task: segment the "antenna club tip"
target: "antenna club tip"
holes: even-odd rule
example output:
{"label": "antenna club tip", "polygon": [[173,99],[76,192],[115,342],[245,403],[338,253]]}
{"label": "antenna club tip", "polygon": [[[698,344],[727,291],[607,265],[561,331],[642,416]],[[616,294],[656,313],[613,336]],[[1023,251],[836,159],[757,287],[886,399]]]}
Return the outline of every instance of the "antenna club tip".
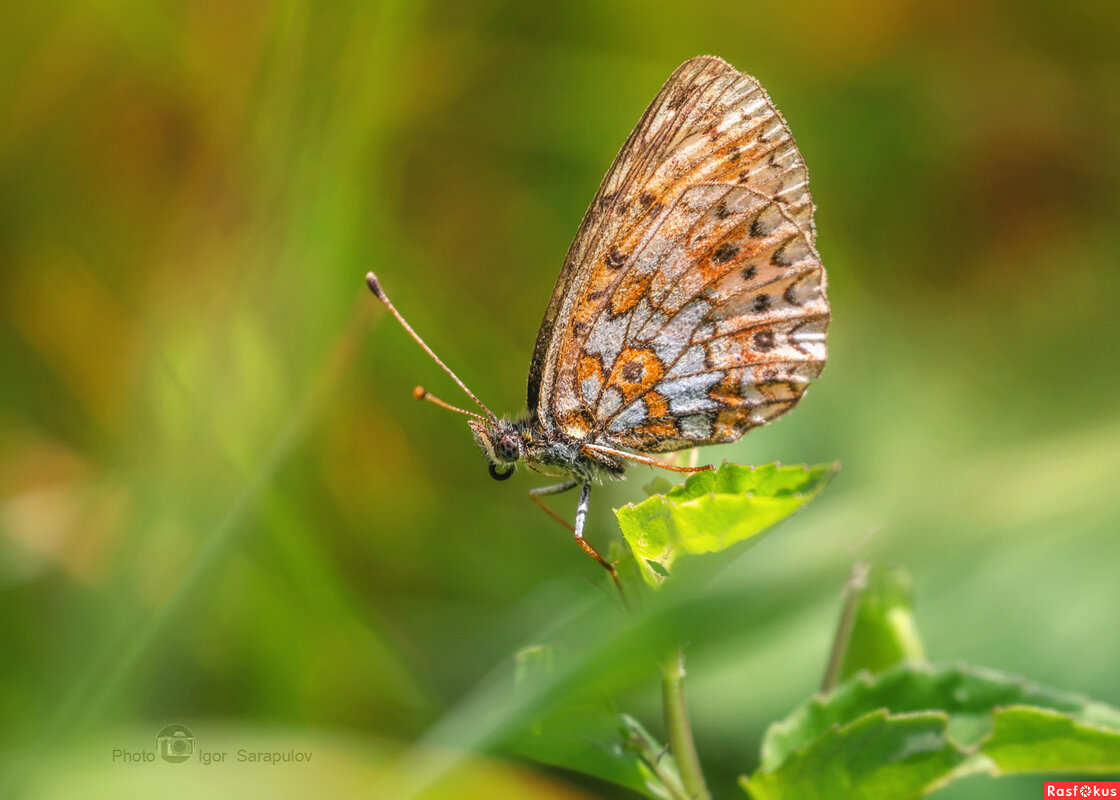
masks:
{"label": "antenna club tip", "polygon": [[379,299],[383,301],[385,300],[385,296],[381,288],[378,278],[372,271],[366,274],[366,283],[371,292]]}
{"label": "antenna club tip", "polygon": [[426,390],[423,386],[417,385],[413,390],[412,394],[415,399],[420,400],[424,399],[427,394]]}

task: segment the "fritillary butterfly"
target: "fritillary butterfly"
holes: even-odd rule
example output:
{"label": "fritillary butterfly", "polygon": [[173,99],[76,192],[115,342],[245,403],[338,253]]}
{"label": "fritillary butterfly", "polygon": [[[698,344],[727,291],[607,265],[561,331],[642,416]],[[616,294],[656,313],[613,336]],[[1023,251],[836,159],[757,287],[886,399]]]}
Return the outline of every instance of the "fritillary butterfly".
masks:
{"label": "fritillary butterfly", "polygon": [[[514,419],[496,417],[433,353],[395,309],[371,272],[368,287],[484,412],[484,416],[453,407],[417,386],[416,396],[473,417],[468,423],[495,479],[508,479],[517,463],[564,481],[529,492],[535,502],[572,530],[580,546],[615,576],[614,567],[583,538],[591,484],[622,476],[628,460],[685,472],[703,469],[667,465],[647,455],[733,441],[791,409],[824,367],[829,318],[825,272],[817,252],[807,170],[787,125],[759,83],[718,58],[707,56],[689,59],[672,74],[628,138],[591,203],[566,258],[539,331],[529,372],[527,412]],[[574,527],[549,509],[540,497],[581,488]]]}

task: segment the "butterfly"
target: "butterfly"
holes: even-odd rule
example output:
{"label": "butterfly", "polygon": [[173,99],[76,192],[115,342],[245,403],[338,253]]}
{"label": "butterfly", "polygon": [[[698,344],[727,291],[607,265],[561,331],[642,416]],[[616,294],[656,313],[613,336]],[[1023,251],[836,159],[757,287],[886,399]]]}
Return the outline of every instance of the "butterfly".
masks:
{"label": "butterfly", "polygon": [[[533,501],[572,531],[578,544],[617,580],[615,568],[584,537],[591,486],[622,475],[629,461],[685,472],[712,468],[671,466],[649,455],[733,441],[793,408],[825,366],[827,329],[830,318],[825,272],[815,247],[814,206],[809,192],[807,169],[785,121],[757,80],[714,56],[687,60],[670,76],[624,144],[588,209],[565,259],[537,337],[529,371],[526,413],[514,418],[498,418],[444,364],[398,313],[372,272],[366,284],[411,335],[485,413],[481,415],[452,406],[418,386],[414,396],[467,415],[473,437],[488,458],[491,477],[505,481],[519,463],[562,482],[529,491]],[[574,526],[548,507],[540,498],[580,488]]]}

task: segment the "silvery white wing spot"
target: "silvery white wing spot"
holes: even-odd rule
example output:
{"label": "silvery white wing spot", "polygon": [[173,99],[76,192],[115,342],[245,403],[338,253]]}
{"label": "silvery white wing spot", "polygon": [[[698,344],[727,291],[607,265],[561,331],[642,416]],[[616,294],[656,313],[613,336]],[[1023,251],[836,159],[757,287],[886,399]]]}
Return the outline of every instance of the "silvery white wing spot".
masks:
{"label": "silvery white wing spot", "polygon": [[[583,537],[591,483],[623,474],[627,460],[684,472],[699,469],[670,466],[645,455],[731,441],[793,408],[825,364],[829,312],[825,272],[815,248],[814,210],[806,168],[787,125],[756,79],[709,55],[688,60],[671,75],[628,138],[599,189],[568,252],[541,325],[529,371],[527,412],[518,418],[498,418],[434,355],[394,308],[372,273],[366,277],[369,287],[419,343],[483,410],[484,416],[455,408],[417,387],[416,396],[474,417],[469,424],[496,480],[508,479],[517,463],[564,481],[529,492],[536,503],[573,530],[579,545],[616,577],[614,569]],[[582,488],[573,527],[552,511],[539,498],[578,487]]]}

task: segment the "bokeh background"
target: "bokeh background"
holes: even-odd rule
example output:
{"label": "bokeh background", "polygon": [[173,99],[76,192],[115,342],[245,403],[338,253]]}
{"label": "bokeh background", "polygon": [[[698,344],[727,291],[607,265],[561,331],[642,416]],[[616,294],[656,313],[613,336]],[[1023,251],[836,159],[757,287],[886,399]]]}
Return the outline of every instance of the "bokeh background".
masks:
{"label": "bokeh background", "polygon": [[[392,2],[50,0],[7,4],[0,18],[0,791],[17,796],[409,796],[445,775],[444,797],[633,797],[610,785],[496,756],[495,740],[524,720],[504,681],[517,648],[566,635],[565,681],[609,695],[659,733],[656,648],[673,638],[687,639],[690,699],[701,755],[716,792],[735,797],[734,777],[753,768],[762,731],[818,686],[848,569],[860,557],[904,565],[913,573],[918,616],[931,657],[984,663],[1120,705],[1120,495],[1120,147],[1120,5],[1104,2],[884,2]],[[461,418],[410,399],[417,382],[458,403],[457,391],[365,292],[362,276],[373,267],[411,322],[492,408],[519,411],[535,332],[566,248],[608,164],[660,84],[683,59],[713,52],[760,78],[787,118],[809,165],[834,313],[829,367],[794,414],[704,457],[746,463],[842,460],[845,469],[820,501],[619,648],[620,620],[595,586],[599,570],[525,498],[532,479],[492,482]],[[173,721],[190,725],[201,749],[313,749],[318,762],[265,768],[113,763],[112,749],[153,750],[156,731]],[[638,468],[629,482],[593,494],[591,538],[604,546],[616,532],[610,508],[639,498],[652,473]],[[1033,797],[1041,781],[970,778],[940,797]],[[412,788],[380,784],[394,760]]]}

